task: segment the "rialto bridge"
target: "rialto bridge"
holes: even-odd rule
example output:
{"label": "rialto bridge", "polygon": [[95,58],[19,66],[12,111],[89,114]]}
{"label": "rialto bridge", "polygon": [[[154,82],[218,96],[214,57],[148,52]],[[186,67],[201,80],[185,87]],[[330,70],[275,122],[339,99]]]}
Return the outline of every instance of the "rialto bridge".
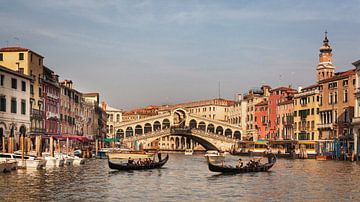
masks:
{"label": "rialto bridge", "polygon": [[223,151],[227,151],[233,148],[240,139],[241,141],[241,128],[235,125],[195,115],[182,108],[179,108],[174,110],[170,111],[154,116],[129,122],[124,122],[114,126],[114,130],[116,137],[122,139],[123,143],[129,146],[135,141],[145,146],[145,147],[154,141],[167,136],[175,136],[184,137],[171,149],[178,149],[180,145],[189,145],[191,141],[189,139],[193,140],[200,144],[207,149],[215,149]]}

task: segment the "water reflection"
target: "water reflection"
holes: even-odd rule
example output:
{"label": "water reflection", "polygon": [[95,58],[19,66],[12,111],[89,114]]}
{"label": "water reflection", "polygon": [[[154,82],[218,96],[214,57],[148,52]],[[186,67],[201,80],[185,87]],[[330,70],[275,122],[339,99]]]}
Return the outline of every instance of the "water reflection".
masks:
{"label": "water reflection", "polygon": [[[236,201],[240,200],[244,201],[313,200],[331,201],[336,200],[360,200],[360,169],[357,163],[329,161],[320,162],[312,160],[284,160],[280,159],[270,172],[262,173],[248,173],[236,175],[226,175],[209,172],[203,155],[186,156],[179,154],[173,154],[165,168],[157,170],[121,172],[108,169],[107,160],[89,160],[84,166],[57,168],[38,171],[20,170],[14,172],[0,175],[0,193],[3,201],[18,201],[22,200],[31,201],[48,200],[61,201],[78,200],[101,201],[179,201],[190,200],[195,201],[202,200],[213,201],[217,200]],[[237,156],[227,159],[227,163],[236,163]]]}

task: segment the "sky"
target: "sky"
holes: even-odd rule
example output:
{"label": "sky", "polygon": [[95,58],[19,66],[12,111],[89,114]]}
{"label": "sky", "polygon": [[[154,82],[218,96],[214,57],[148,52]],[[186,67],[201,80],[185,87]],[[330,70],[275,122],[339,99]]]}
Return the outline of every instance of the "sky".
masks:
{"label": "sky", "polygon": [[100,92],[101,100],[107,102],[110,106],[124,110],[151,105],[173,104],[182,102],[218,98],[220,82],[220,98],[235,99],[236,94],[246,92],[251,88],[255,88],[267,83],[273,87],[290,86],[294,87],[312,85],[315,81],[315,69],[318,62],[319,49],[326,29],[333,51],[333,62],[339,72],[353,68],[351,63],[360,59],[360,1],[335,1],[323,0],[285,1],[229,0],[225,1],[209,0],[168,0],[150,1],[130,0],[126,1],[58,0],[40,0],[34,1],[0,0],[0,46],[20,46],[29,48],[45,57],[44,64],[59,74],[62,80],[69,79],[73,80],[75,88],[82,92]]}

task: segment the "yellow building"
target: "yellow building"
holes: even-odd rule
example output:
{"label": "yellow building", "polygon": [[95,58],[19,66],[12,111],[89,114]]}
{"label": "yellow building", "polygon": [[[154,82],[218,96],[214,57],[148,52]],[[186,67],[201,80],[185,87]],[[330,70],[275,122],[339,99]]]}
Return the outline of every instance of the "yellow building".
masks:
{"label": "yellow building", "polygon": [[304,88],[299,92],[295,94],[294,99],[294,135],[296,140],[319,140],[319,134],[317,124],[320,123],[319,109],[320,105],[320,96],[319,85],[314,85]]}
{"label": "yellow building", "polygon": [[6,47],[4,48],[0,48],[0,65],[10,69],[16,71],[20,72],[33,78],[33,80],[30,85],[30,89],[31,121],[31,134],[41,134],[44,132],[43,113],[43,102],[42,89],[43,67],[43,59],[44,57],[34,52],[29,49],[20,47]]}

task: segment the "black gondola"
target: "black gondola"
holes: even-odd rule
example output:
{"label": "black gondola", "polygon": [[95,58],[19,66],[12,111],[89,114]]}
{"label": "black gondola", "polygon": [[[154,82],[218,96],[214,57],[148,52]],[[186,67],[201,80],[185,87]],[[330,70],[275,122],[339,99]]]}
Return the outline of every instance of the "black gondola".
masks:
{"label": "black gondola", "polygon": [[125,170],[125,171],[132,170],[140,170],[155,169],[160,168],[168,161],[169,157],[168,153],[167,156],[163,159],[158,162],[154,162],[149,164],[139,165],[134,163],[128,164],[130,163],[115,163],[108,159],[108,164],[110,169]]}
{"label": "black gondola", "polygon": [[267,171],[275,164],[277,159],[275,155],[273,154],[268,154],[268,163],[262,164],[255,166],[250,166],[238,167],[228,166],[224,165],[224,166],[219,165],[215,165],[209,162],[208,163],[209,170],[213,172],[230,173],[236,174],[237,173],[257,172],[263,172]]}

